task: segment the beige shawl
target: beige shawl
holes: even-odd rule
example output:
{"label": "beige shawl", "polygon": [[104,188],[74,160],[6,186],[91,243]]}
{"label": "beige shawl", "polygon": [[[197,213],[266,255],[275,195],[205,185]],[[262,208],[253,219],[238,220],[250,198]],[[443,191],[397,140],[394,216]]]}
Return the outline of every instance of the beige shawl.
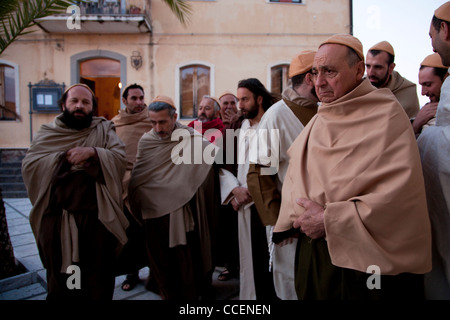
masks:
{"label": "beige shawl", "polygon": [[[121,192],[122,188],[121,181],[126,165],[124,145],[115,133],[113,123],[101,117],[94,117],[90,127],[82,130],[75,130],[67,127],[60,119],[61,115],[58,115],[54,122],[42,126],[36,135],[22,163],[22,175],[33,207],[30,213],[30,221],[33,232],[37,240],[40,229],[40,225],[43,215],[49,204],[52,174],[55,170],[60,155],[74,147],[92,146],[96,149],[105,181],[105,184],[96,183],[97,200],[99,213],[99,219],[103,224],[119,241],[123,246],[127,241],[125,230],[129,223],[123,213]],[[69,225],[71,218],[66,216],[63,220],[62,231],[74,228]],[[71,243],[74,239],[63,238],[71,235],[66,231],[61,241]],[[68,255],[63,251],[63,257]],[[67,260],[64,264],[71,263]]]}
{"label": "beige shawl", "polygon": [[136,160],[137,149],[138,143],[144,133],[149,132],[152,128],[149,116],[149,112],[146,108],[142,112],[131,114],[126,111],[126,109],[121,109],[118,114],[112,120],[115,125],[117,134],[121,140],[125,143],[125,147],[127,163],[127,169],[123,178],[123,199],[130,210],[127,198],[128,192],[128,186],[131,174],[131,171]]}
{"label": "beige shawl", "polygon": [[282,201],[279,218],[275,227],[275,233],[292,228],[292,223],[305,210],[295,202],[297,198],[304,197],[325,206],[325,229],[329,252],[334,265],[366,272],[370,265],[379,265],[382,274],[392,275],[404,272],[421,273],[429,271],[431,266],[431,234],[419,154],[410,122],[391,92],[386,89],[375,89],[366,78],[359,86],[343,97],[331,103],[324,103],[319,107],[317,115],[313,118],[294,142],[289,152],[291,158],[282,191]]}
{"label": "beige shawl", "polygon": [[126,156],[128,164],[126,169],[131,171],[136,160],[137,148],[138,143],[143,134],[150,131],[152,127],[149,116],[149,111],[146,109],[139,113],[131,114],[122,109],[112,120],[115,125],[117,134],[120,138],[125,144]]}
{"label": "beige shawl", "polygon": [[416,116],[420,108],[420,107],[417,95],[416,85],[410,81],[404,78],[397,72],[393,71],[391,75],[390,79],[386,86],[386,88],[390,89],[400,103],[410,119]]}
{"label": "beige shawl", "polygon": [[[188,133],[188,137],[173,141],[171,139],[161,140],[153,130],[144,134],[139,143],[136,163],[132,173],[129,188],[129,197],[132,210],[141,213],[143,219],[158,218],[178,209],[190,201],[206,178],[212,166],[201,159],[199,164],[194,164],[194,157],[203,156],[202,152],[210,143],[192,128],[176,123],[176,129]],[[185,152],[191,146],[191,164],[176,164],[176,160],[171,157],[181,155],[182,146],[186,146]],[[200,146],[200,154],[195,150],[195,146]]]}
{"label": "beige shawl", "polygon": [[[174,134],[180,133],[184,134],[182,139],[173,141],[169,139],[161,140],[153,130],[144,134],[139,143],[136,163],[132,172],[129,187],[129,201],[132,212],[140,219],[149,219],[161,217],[170,213],[169,244],[171,248],[179,245],[187,244],[186,232],[194,230],[194,223],[188,203],[196,194],[211,172],[212,166],[201,159],[197,159],[199,163],[195,164],[193,157],[202,156],[205,149],[209,146],[215,146],[204,139],[201,134],[192,129],[177,122]],[[176,164],[179,156],[188,151],[191,151],[190,164]],[[200,227],[206,222],[199,218],[199,220]],[[205,228],[200,228],[200,232],[206,232]],[[209,238],[209,232],[203,238]]]}

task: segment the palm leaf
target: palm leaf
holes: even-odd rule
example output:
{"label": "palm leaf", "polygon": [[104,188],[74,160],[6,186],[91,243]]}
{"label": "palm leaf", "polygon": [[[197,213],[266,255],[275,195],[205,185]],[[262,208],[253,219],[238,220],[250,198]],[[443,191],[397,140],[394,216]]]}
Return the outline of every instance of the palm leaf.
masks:
{"label": "palm leaf", "polygon": [[190,14],[192,13],[192,9],[190,4],[185,0],[163,0],[170,8],[172,12],[176,15],[178,19],[183,25],[187,25],[189,23],[190,19]]}
{"label": "palm leaf", "polygon": [[0,55],[18,37],[31,32],[32,31],[25,31],[36,24],[35,19],[44,17],[58,13],[63,13],[69,5],[76,4],[76,0],[1,0],[0,9],[0,21],[2,29],[0,32]]}

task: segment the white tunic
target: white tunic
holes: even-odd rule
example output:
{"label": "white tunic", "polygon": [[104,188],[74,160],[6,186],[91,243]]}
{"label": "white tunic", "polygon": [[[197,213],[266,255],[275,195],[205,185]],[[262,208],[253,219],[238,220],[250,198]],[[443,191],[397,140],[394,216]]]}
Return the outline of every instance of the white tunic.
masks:
{"label": "white tunic", "polygon": [[[238,212],[238,229],[239,243],[240,265],[240,300],[256,300],[256,294],[254,281],[251,239],[251,212],[250,208],[253,204],[253,202],[241,207]],[[237,187],[243,187],[247,188],[247,175],[249,167],[248,157],[245,157],[245,164],[238,160],[238,173],[236,177],[227,170],[221,169],[219,177],[220,177],[220,183],[222,204],[226,205],[233,199],[232,190]],[[256,129],[257,125],[251,126],[249,120],[245,119],[242,123],[241,130],[241,134],[249,129]],[[246,143],[239,144],[239,152],[246,152],[243,154],[248,154],[249,148],[248,140],[245,139]]]}
{"label": "white tunic", "polygon": [[[280,193],[289,163],[289,159],[287,151],[293,142],[304,128],[303,124],[299,120],[283,100],[280,100],[266,111],[261,120],[258,129],[259,131],[264,130],[268,131],[275,130],[279,130],[279,150],[273,150],[274,144],[272,143],[268,144],[269,148],[269,153],[264,154],[259,154],[259,165],[270,162],[266,158],[266,154],[272,156],[271,163],[277,162],[278,166],[277,179],[277,186]],[[273,246],[272,253],[273,274],[275,290],[279,298],[285,300],[297,300],[294,278],[295,270],[295,259],[297,239],[293,239],[291,242],[282,246],[278,245],[268,244]],[[272,227],[268,232],[272,233]],[[271,239],[270,233],[267,239]]]}
{"label": "white tunic", "polygon": [[441,94],[436,116],[436,125],[424,129],[418,139],[418,143],[423,167],[425,185],[427,196],[427,203],[431,221],[433,245],[432,250],[432,271],[425,275],[425,294],[427,299],[450,299],[450,76],[444,82],[441,88]]}

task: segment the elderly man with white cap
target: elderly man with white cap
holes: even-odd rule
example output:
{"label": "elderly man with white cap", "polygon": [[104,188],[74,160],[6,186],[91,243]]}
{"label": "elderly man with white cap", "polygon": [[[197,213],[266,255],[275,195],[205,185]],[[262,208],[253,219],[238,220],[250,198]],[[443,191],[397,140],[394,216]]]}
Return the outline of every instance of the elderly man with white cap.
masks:
{"label": "elderly man with white cap", "polygon": [[320,45],[313,63],[313,70],[316,92],[321,102],[317,112],[289,149],[290,160],[282,190],[282,204],[273,234],[287,232],[293,228],[300,231],[296,255],[295,282],[298,299],[423,299],[423,274],[431,270],[431,231],[419,154],[412,127],[402,107],[389,89],[375,89],[368,79],[363,79],[365,67],[362,43],[357,38],[346,34],[339,34],[331,37]]}
{"label": "elderly man with white cap", "polygon": [[[425,275],[425,295],[427,299],[450,299],[450,239],[449,235],[450,229],[450,140],[450,81],[448,76],[441,87],[440,100],[437,108],[435,125],[424,130],[419,137],[418,142],[421,157],[431,223],[433,244],[432,249],[432,271]],[[446,66],[450,65],[450,2],[446,2],[434,12],[430,28],[433,48],[440,56],[442,60],[442,64]]]}
{"label": "elderly man with white cap", "polygon": [[[267,226],[270,235],[279,213],[282,184],[284,180],[289,160],[287,153],[288,149],[312,117],[316,114],[318,99],[315,90],[311,72],[315,51],[307,50],[295,55],[292,60],[289,69],[289,76],[293,86],[288,88],[282,93],[282,99],[269,108],[263,116],[259,125],[259,130],[279,130],[279,147],[268,143],[269,151],[259,155],[257,164],[250,164],[247,180],[248,186],[262,221]],[[297,299],[294,284],[294,260],[296,244],[296,238],[291,238],[290,242],[277,245],[270,244],[273,261],[273,274],[275,287],[278,297],[284,300]],[[261,174],[261,168],[265,165],[265,160],[268,155],[275,158],[269,163],[276,164],[277,168],[266,169],[273,170],[270,175]]]}

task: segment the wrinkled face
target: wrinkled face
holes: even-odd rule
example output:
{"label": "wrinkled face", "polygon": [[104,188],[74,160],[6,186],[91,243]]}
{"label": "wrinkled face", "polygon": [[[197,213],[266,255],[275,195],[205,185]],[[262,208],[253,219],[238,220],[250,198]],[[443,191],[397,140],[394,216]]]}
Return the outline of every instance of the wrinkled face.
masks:
{"label": "wrinkled face", "polygon": [[174,129],[177,118],[176,112],[173,116],[170,116],[169,111],[166,109],[157,112],[149,110],[149,117],[154,130],[161,140],[164,140],[170,138],[172,133]]}
{"label": "wrinkled face", "polygon": [[364,61],[357,62],[352,68],[348,64],[348,48],[345,46],[337,44],[325,44],[319,48],[314,59],[312,73],[317,95],[321,102],[329,103],[338,99],[354,89],[360,82],[364,73]]}
{"label": "wrinkled face", "polygon": [[230,109],[234,111],[236,114],[237,110],[236,99],[233,95],[229,94],[222,96],[220,100],[221,106],[221,113],[223,113],[227,110]]}
{"label": "wrinkled face", "polygon": [[425,67],[420,69],[418,79],[419,77],[419,83],[422,87],[422,91],[421,94],[430,98],[430,102],[439,102],[440,98],[440,94],[441,88],[443,82],[439,76],[435,75],[433,67]]}
{"label": "wrinkled face", "polygon": [[122,100],[126,107],[128,113],[132,114],[141,112],[145,109],[144,94],[142,90],[138,88],[132,88],[128,90],[128,95],[126,99],[122,97]]}
{"label": "wrinkled face", "polygon": [[[239,101],[239,107],[245,119],[253,119],[258,115],[259,107],[257,103],[257,101],[255,101],[254,95],[251,91],[246,88],[238,88],[237,93],[237,97]],[[258,97],[261,98],[262,100],[262,97]]]}
{"label": "wrinkled face", "polygon": [[373,85],[378,88],[380,88],[386,85],[393,70],[394,64],[388,65],[388,61],[389,57],[386,52],[381,52],[375,56],[368,52],[366,58],[366,68],[367,76],[372,84]]}
{"label": "wrinkled face", "polygon": [[198,118],[201,122],[205,122],[210,121],[218,117],[218,112],[220,111],[215,111],[214,105],[214,101],[211,99],[207,98],[203,98],[200,103],[198,110]]}

